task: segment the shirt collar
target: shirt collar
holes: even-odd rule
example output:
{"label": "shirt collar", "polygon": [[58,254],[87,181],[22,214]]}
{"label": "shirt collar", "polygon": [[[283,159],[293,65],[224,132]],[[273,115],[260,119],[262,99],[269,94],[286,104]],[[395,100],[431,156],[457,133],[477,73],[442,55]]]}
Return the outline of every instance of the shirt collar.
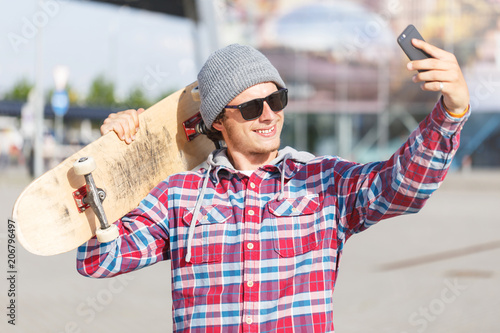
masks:
{"label": "shirt collar", "polygon": [[[284,173],[285,178],[292,178],[297,171],[296,162],[303,165],[315,157],[315,156],[307,152],[298,151],[288,146],[278,151],[278,156],[267,165],[262,167],[266,171],[271,172],[275,171]],[[219,173],[234,174],[238,173],[230,161],[227,155],[227,148],[224,148],[215,150],[210,154],[205,162],[195,169],[207,169],[210,164],[212,171],[210,176],[212,181],[216,183],[220,180]]]}

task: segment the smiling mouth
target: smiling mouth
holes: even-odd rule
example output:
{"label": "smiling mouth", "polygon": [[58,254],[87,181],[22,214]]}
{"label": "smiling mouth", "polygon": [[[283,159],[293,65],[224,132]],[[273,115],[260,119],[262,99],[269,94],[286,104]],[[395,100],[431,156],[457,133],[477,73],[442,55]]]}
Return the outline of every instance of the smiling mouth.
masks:
{"label": "smiling mouth", "polygon": [[269,129],[257,130],[255,130],[255,132],[260,134],[264,134],[264,135],[272,133],[275,129],[275,126],[274,126]]}

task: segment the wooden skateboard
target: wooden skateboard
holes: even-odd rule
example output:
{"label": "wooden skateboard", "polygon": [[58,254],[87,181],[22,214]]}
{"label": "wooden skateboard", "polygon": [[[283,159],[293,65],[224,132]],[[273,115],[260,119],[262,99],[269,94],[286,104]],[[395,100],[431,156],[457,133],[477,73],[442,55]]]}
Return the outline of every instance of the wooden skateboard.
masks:
{"label": "wooden skateboard", "polygon": [[13,219],[17,224],[17,236],[20,243],[29,251],[38,255],[53,255],[66,252],[78,247],[96,234],[102,243],[116,238],[118,230],[115,225],[107,223],[117,220],[136,207],[143,198],[160,182],[172,174],[192,169],[203,162],[214,148],[214,144],[204,135],[199,135],[196,129],[201,120],[199,113],[199,98],[196,82],[158,102],[140,115],[140,127],[134,141],[129,145],[120,140],[114,132],[108,133],[71,156],[35,180],[21,193],[13,208]]}

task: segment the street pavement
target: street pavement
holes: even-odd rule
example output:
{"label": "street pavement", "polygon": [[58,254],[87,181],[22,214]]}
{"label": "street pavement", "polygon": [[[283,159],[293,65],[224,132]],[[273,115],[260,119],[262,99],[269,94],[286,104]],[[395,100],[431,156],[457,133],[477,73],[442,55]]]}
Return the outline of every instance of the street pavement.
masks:
{"label": "street pavement", "polygon": [[[420,213],[386,220],[347,241],[342,259],[334,297],[336,333],[369,332],[407,333],[418,332],[500,332],[500,218],[498,212],[500,205],[500,170],[473,170],[466,173],[452,172]],[[75,269],[75,251],[57,256],[43,257],[32,255],[16,244],[14,274],[8,266],[8,222],[15,200],[30,180],[24,169],[9,168],[0,171],[0,267],[4,275],[0,280],[1,332],[73,333],[80,332],[171,332],[170,263],[163,262],[139,271],[110,279],[91,279],[80,276]],[[11,300],[15,300],[15,325],[9,324],[10,305]],[[8,278],[15,282],[12,289]]]}

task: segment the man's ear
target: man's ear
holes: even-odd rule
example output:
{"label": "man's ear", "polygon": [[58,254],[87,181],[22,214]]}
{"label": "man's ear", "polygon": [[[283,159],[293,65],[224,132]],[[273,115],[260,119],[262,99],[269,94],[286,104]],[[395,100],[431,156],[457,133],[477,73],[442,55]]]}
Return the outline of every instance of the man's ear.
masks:
{"label": "man's ear", "polygon": [[219,120],[212,122],[212,127],[217,130],[222,132],[222,130],[223,126],[221,121]]}

